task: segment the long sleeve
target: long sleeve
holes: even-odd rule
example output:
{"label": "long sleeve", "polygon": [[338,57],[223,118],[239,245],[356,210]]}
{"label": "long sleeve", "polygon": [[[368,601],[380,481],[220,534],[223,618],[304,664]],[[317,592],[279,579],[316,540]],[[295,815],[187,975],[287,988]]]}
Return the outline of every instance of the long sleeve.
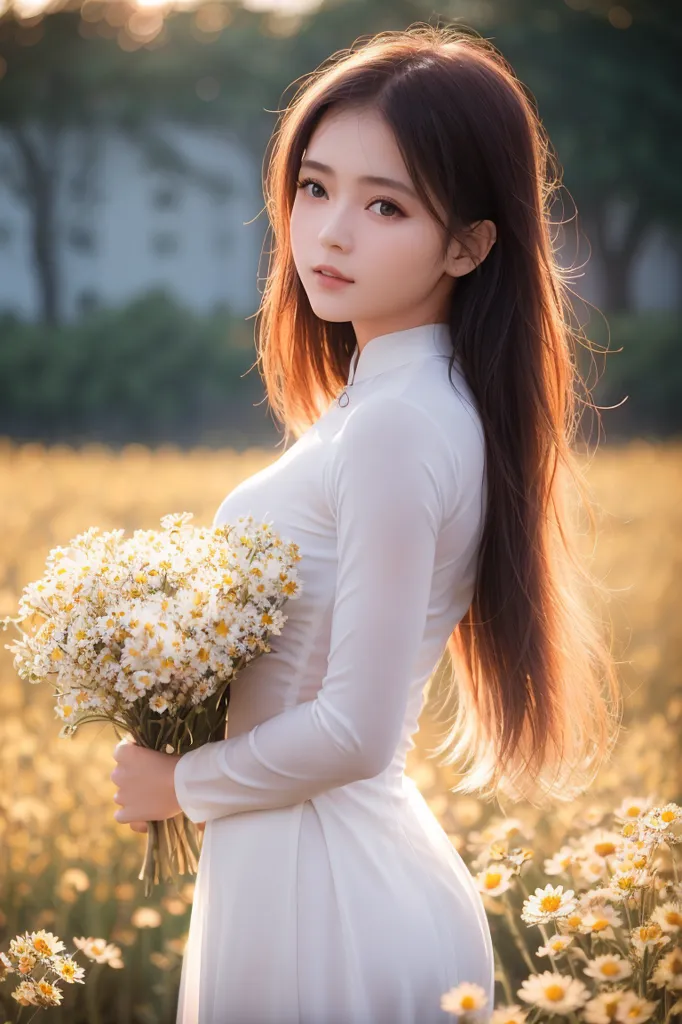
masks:
{"label": "long sleeve", "polygon": [[327,671],[315,698],[279,713],[245,733],[205,745],[182,756],[176,764],[174,779],[178,802],[190,820],[200,822],[245,811],[293,805],[329,789],[377,775],[389,765],[400,739],[415,662],[423,635],[431,590],[437,539],[442,521],[451,513],[457,489],[457,459],[452,443],[422,409],[399,397],[372,396],[353,409],[333,442],[333,450],[325,467],[325,491],[336,519],[338,564]]}

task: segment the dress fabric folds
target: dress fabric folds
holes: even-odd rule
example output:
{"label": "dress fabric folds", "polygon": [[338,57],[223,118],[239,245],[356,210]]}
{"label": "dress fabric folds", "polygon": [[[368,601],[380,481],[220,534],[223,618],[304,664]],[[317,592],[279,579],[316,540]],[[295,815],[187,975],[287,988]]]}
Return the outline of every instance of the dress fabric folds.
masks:
{"label": "dress fabric folds", "polygon": [[378,336],[354,352],[344,394],[272,464],[241,482],[222,502],[213,521],[217,526],[249,513],[299,545],[301,594],[283,607],[288,619],[269,653],[249,664],[232,684],[226,738],[184,754],[175,767],[177,800],[192,822],[206,822],[181,978],[176,1024],[449,1024],[454,1018],[441,1008],[441,994],[464,980],[482,985],[493,1005],[494,969],[492,942],[482,899],[466,866],[405,769],[429,681],[450,635],[471,604],[486,501],[484,436],[476,406],[457,358],[450,366],[452,350],[448,325],[440,322]]}

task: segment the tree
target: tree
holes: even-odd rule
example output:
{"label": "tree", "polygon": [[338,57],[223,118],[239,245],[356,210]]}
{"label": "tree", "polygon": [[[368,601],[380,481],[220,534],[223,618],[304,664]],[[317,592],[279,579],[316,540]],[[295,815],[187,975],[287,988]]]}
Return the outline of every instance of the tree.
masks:
{"label": "tree", "polygon": [[[606,309],[611,312],[627,310],[630,306],[632,265],[644,237],[653,226],[663,224],[679,234],[682,215],[682,182],[678,170],[682,154],[682,106],[676,81],[681,38],[679,19],[670,16],[670,7],[660,0],[624,0],[624,6],[614,7],[586,2],[579,11],[563,2],[540,6],[530,0],[512,0],[497,8],[501,16],[493,39],[537,98],[539,111],[563,168],[563,179],[590,236],[594,238],[603,257],[606,276]],[[609,212],[616,197],[627,205],[627,215],[621,236],[614,239],[608,229]]]}
{"label": "tree", "polygon": [[[168,20],[154,48],[123,49],[117,40],[92,32],[84,36],[80,10],[63,9],[28,21],[15,18],[10,11],[0,19],[0,66],[5,69],[0,96],[0,139],[6,143],[0,165],[0,175],[30,214],[33,261],[38,281],[43,321],[56,325],[60,319],[60,289],[55,210],[65,134],[77,127],[94,141],[106,126],[116,126],[142,151],[150,164],[168,169],[212,191],[224,192],[226,179],[206,172],[178,151],[158,127],[164,115],[196,124],[203,122],[230,124],[244,140],[263,137],[255,129],[264,112],[254,107],[266,86],[265,77],[260,91],[248,87],[256,65],[258,18],[236,7],[234,31],[207,48],[188,31],[188,16],[182,13]],[[209,105],[197,95],[197,81],[212,76],[222,85],[220,100]],[[81,171],[85,179],[95,146],[84,146]],[[124,0],[116,0],[120,12]]]}

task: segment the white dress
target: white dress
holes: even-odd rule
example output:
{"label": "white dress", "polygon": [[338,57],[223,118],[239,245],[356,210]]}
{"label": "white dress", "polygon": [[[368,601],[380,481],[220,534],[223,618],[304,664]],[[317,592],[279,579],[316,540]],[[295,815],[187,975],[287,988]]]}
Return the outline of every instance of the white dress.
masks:
{"label": "white dress", "polygon": [[351,360],[345,403],[336,401],[277,461],[240,483],[218,507],[214,525],[251,513],[300,546],[300,596],[283,607],[288,619],[271,652],[250,663],[232,685],[226,738],[189,752],[176,762],[177,800],[192,822],[206,822],[180,984],[177,1024],[452,1024],[453,1016],[439,1007],[442,993],[465,980],[483,985],[493,1005],[494,967],[491,937],[482,899],[465,864],[404,769],[429,679],[444,651],[446,640],[471,603],[486,494],[483,430],[458,361],[448,379],[449,328],[441,322],[375,337]]}

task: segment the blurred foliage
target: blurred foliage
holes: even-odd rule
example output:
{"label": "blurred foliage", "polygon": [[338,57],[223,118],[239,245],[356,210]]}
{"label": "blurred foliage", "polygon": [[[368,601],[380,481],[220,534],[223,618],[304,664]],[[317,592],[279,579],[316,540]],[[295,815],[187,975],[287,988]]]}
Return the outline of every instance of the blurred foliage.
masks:
{"label": "blurred foliage", "polygon": [[[609,441],[633,436],[652,437],[682,435],[682,314],[676,311],[653,311],[613,314],[605,320],[597,319],[588,331],[589,340],[600,349],[608,349],[607,355],[593,354],[599,373],[599,378],[591,393],[593,401],[602,408],[602,423]],[[580,350],[581,373],[586,381],[590,372],[588,352]]]}
{"label": "blurred foliage", "polygon": [[[204,318],[182,308],[172,296],[156,289],[119,309],[96,310],[74,325],[49,326],[22,322],[6,314],[0,317],[0,433],[17,439],[78,444],[96,441],[113,444],[174,442],[185,445],[201,443],[236,447],[273,442],[278,435],[274,417],[269,413],[255,349],[253,319],[241,320],[219,312]],[[595,318],[585,332],[598,351],[579,350],[580,371],[601,411],[602,426],[609,440],[645,435],[665,437],[682,433],[682,315],[654,311]],[[596,428],[594,414],[585,413],[585,435]]]}
{"label": "blurred foliage", "polygon": [[274,436],[273,423],[262,404],[263,389],[256,361],[253,323],[219,312],[201,318],[180,307],[172,296],[159,289],[137,298],[123,308],[94,310],[75,325],[51,326],[22,322],[7,314],[0,318],[0,432],[24,440],[39,439],[77,443],[102,440],[117,445],[138,440],[153,444],[171,440],[186,444],[208,442],[239,447]]}
{"label": "blurred foliage", "polygon": [[[104,935],[121,946],[125,968],[115,974],[104,969],[85,986],[69,986],[64,1006],[49,1011],[54,1024],[173,1024],[193,891],[191,877],[175,889],[168,883],[145,902],[137,876],[146,839],[113,820],[115,785],[109,780],[117,738],[108,725],[89,727],[70,740],[61,739],[50,691],[18,680],[5,646],[16,634],[0,631],[0,949],[21,930],[46,927],[70,942],[72,935]],[[678,620],[682,556],[679,516],[682,487],[682,445],[635,442],[601,449],[586,470],[598,509],[600,536],[593,569],[614,593],[602,616],[612,622],[627,714],[616,755],[584,798],[544,816],[523,805],[508,805],[502,811],[521,822],[522,845],[531,848],[538,869],[563,846],[567,830],[582,830],[586,844],[603,816],[625,801],[652,796],[658,801],[679,799],[682,710],[682,642]],[[79,452],[64,446],[21,445],[0,442],[0,488],[7,499],[0,506],[0,616],[14,614],[23,585],[41,576],[48,550],[97,523],[103,530],[153,528],[168,510],[193,511],[197,524],[209,524],[218,505],[234,485],[273,461],[271,450],[150,449],[133,444],[118,452],[93,444]],[[496,806],[448,792],[456,780],[451,768],[425,756],[442,738],[446,724],[427,701],[406,767],[452,842],[467,862],[487,842],[497,841],[505,826]],[[517,985],[526,973],[509,932],[502,900],[484,896],[495,947]],[[7,984],[0,987],[0,1008],[10,998]],[[442,677],[440,668],[432,680],[436,689]]]}

